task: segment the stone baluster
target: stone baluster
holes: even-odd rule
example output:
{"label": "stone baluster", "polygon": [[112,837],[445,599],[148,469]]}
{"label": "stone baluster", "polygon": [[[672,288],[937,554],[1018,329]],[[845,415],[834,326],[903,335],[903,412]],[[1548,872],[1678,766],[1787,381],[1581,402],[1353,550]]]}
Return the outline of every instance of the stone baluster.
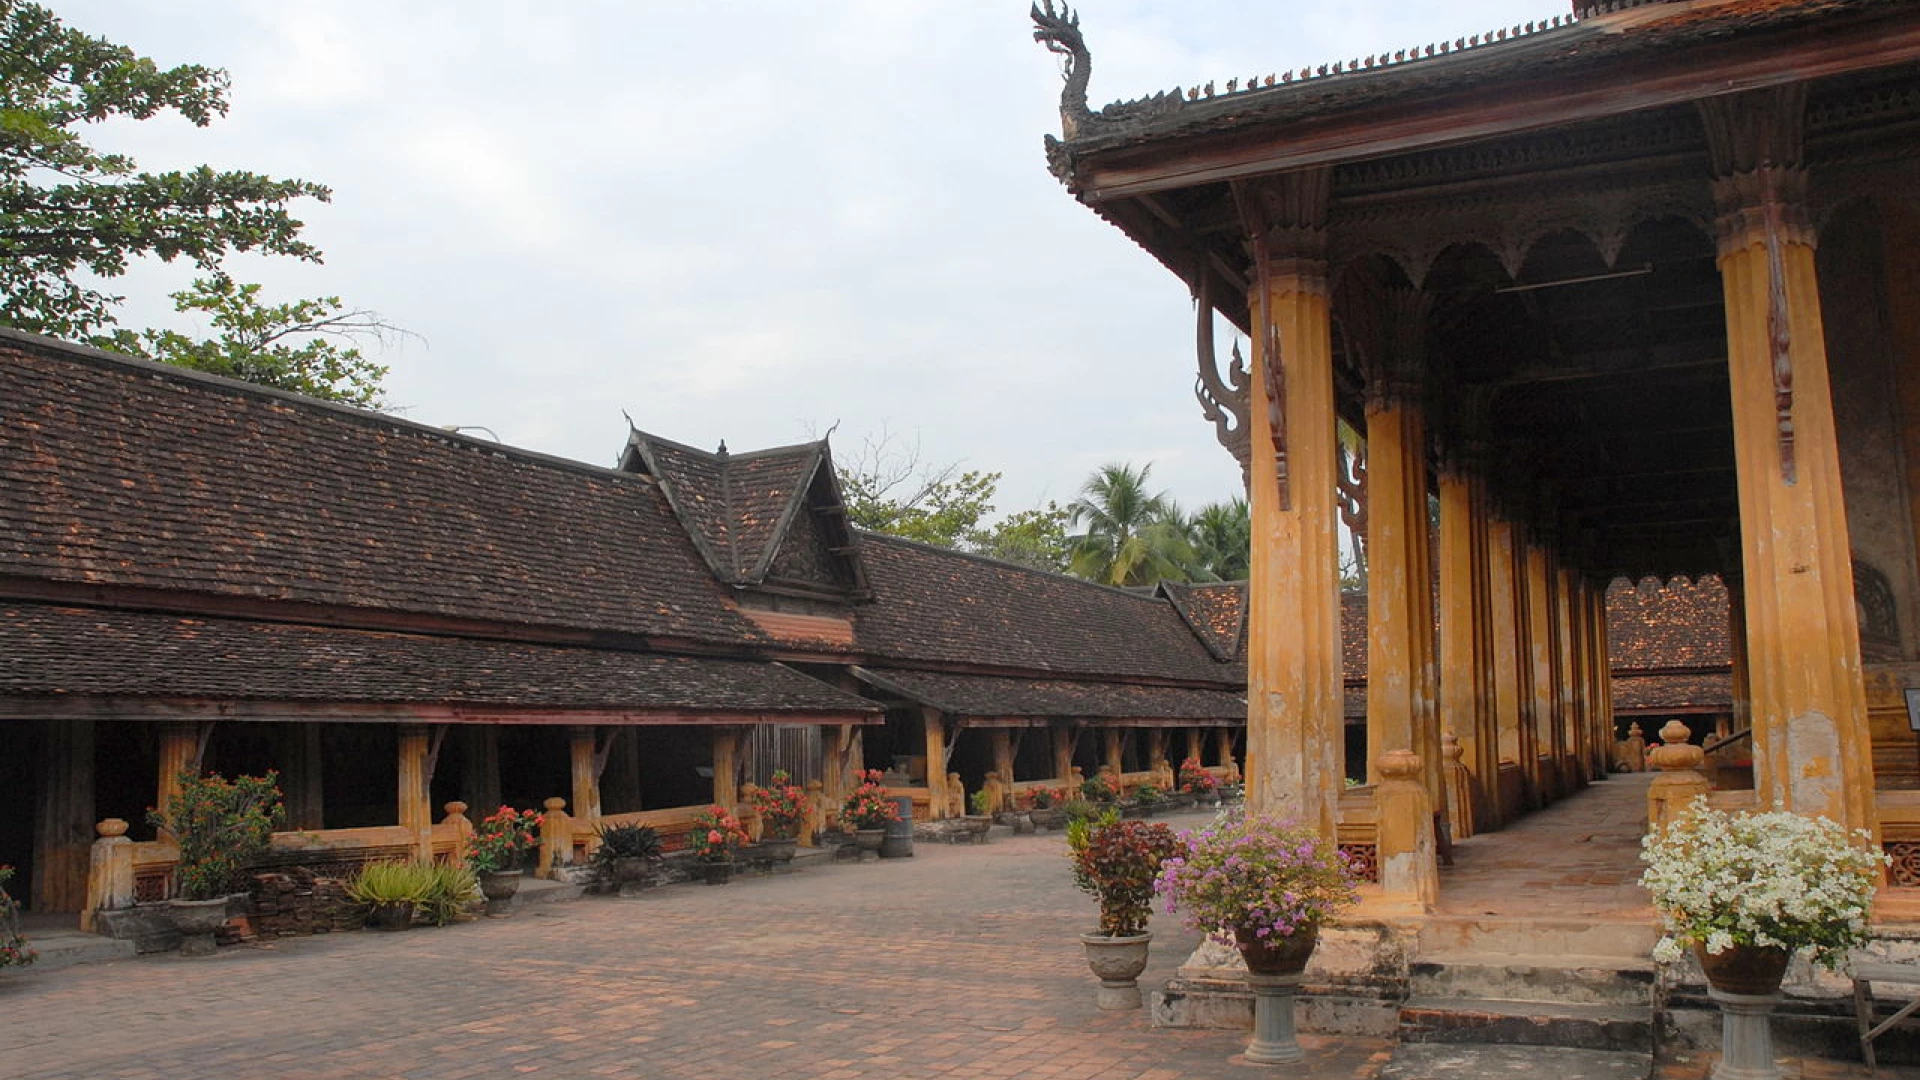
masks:
{"label": "stone baluster", "polygon": [[801,842],[804,846],[817,846],[817,836],[826,829],[827,801],[824,782],[817,779],[807,783],[808,809],[802,825]]}
{"label": "stone baluster", "polygon": [[445,816],[442,823],[453,832],[453,847],[449,859],[456,864],[464,863],[470,847],[474,829],[470,820],[466,815],[467,803],[455,800],[444,804]]}
{"label": "stone baluster", "polygon": [[1627,741],[1625,741],[1628,770],[1634,772],[1647,771],[1647,743],[1644,730],[1638,722],[1632,722],[1629,728]]}
{"label": "stone baluster", "polygon": [[555,797],[545,799],[541,830],[541,844],[536,873],[537,878],[554,877],[556,868],[571,861],[572,853],[572,821],[565,809],[567,802],[564,798]]}
{"label": "stone baluster", "polygon": [[1648,796],[1648,825],[1650,830],[1661,827],[1681,815],[1696,796],[1708,794],[1711,785],[1703,770],[1706,751],[1690,742],[1691,732],[1687,725],[1676,719],[1668,722],[1659,732],[1665,745],[1657,747],[1648,754],[1649,761],[1661,772],[1650,784]]}
{"label": "stone baluster", "polygon": [[958,818],[963,816],[967,813],[965,787],[958,772],[946,772],[947,817]]}
{"label": "stone baluster", "polygon": [[129,827],[125,819],[107,818],[96,824],[97,839],[91,845],[87,900],[80,919],[81,930],[93,932],[96,912],[129,908],[135,905],[134,845],[125,835]]}
{"label": "stone baluster", "polygon": [[1448,730],[1441,735],[1444,785],[1448,802],[1453,839],[1460,840],[1474,835],[1476,828],[1474,812],[1474,778],[1463,760],[1464,748],[1455,732]]}

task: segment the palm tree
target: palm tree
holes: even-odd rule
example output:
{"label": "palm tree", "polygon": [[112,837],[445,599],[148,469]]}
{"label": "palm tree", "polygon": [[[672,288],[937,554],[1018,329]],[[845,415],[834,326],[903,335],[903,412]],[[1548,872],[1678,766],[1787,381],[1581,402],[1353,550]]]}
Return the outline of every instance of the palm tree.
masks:
{"label": "palm tree", "polygon": [[1249,577],[1251,528],[1249,504],[1245,498],[1236,498],[1229,502],[1208,504],[1195,513],[1187,524],[1197,559],[1195,576],[1222,581],[1241,581]]}
{"label": "palm tree", "polygon": [[1136,468],[1115,462],[1101,467],[1082,485],[1081,496],[1068,507],[1069,526],[1085,526],[1085,531],[1071,537],[1070,573],[1110,585],[1150,585],[1162,580],[1187,581],[1195,558],[1178,509],[1164,493],[1149,493],[1146,485],[1152,464]]}

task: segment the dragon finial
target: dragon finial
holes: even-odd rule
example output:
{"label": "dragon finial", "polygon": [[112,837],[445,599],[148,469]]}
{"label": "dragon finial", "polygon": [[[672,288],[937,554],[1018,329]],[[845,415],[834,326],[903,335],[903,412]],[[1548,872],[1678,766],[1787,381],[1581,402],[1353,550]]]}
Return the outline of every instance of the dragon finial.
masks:
{"label": "dragon finial", "polygon": [[1034,38],[1052,52],[1067,58],[1060,107],[1063,137],[1069,140],[1074,139],[1091,116],[1087,95],[1091,68],[1091,59],[1080,30],[1078,17],[1064,1],[1056,8],[1053,0],[1036,0],[1029,13],[1035,25]]}

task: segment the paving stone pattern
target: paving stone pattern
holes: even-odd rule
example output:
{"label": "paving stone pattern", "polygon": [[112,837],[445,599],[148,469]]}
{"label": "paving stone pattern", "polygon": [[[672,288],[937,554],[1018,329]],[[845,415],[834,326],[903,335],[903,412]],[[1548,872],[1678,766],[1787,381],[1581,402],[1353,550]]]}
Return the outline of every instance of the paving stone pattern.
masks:
{"label": "paving stone pattern", "polygon": [[[512,917],[396,934],[361,932],[232,947],[205,961],[162,956],[0,976],[0,1078],[7,1080],[160,1080],[164,1078],[401,1078],[425,1080],[531,1076],[831,1080],[937,1077],[1165,1080],[1282,1076],[1373,1080],[1385,1066],[1392,1047],[1383,1040],[1305,1035],[1306,1062],[1262,1069],[1240,1059],[1245,1032],[1152,1030],[1142,1013],[1099,1013],[1076,935],[1092,923],[1092,900],[1072,890],[1059,834],[1014,838],[998,830],[987,846],[920,845],[913,860],[827,865],[715,887],[678,884],[632,900],[593,898],[526,909]],[[1169,977],[1196,940],[1161,915],[1147,985]],[[1806,1080],[1869,1075],[1857,1064],[1794,1062],[1790,1076]],[[1662,1080],[1696,1080],[1710,1063],[1700,1059],[1661,1067]]]}

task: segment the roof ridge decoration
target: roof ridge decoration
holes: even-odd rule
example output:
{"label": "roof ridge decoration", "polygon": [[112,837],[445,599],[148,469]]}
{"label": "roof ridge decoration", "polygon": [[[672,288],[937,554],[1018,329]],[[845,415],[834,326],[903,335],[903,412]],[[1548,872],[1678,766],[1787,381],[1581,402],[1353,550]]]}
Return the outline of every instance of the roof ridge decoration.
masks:
{"label": "roof ridge decoration", "polygon": [[1087,101],[1092,62],[1077,15],[1064,1],[1056,7],[1053,0],[1036,0],[1030,10],[1035,40],[1066,60],[1060,106],[1062,139],[1046,136],[1048,160],[1056,175],[1065,176],[1070,170],[1063,142],[1180,111],[1190,103],[1221,97],[1238,96],[1291,84],[1311,82],[1403,65],[1506,42],[1573,25],[1588,17],[1672,0],[1575,0],[1575,12],[1421,46],[1376,53],[1348,60],[1274,73],[1225,80],[1224,91],[1217,91],[1214,81],[1183,89],[1179,86],[1144,97],[1111,103],[1094,113]]}

